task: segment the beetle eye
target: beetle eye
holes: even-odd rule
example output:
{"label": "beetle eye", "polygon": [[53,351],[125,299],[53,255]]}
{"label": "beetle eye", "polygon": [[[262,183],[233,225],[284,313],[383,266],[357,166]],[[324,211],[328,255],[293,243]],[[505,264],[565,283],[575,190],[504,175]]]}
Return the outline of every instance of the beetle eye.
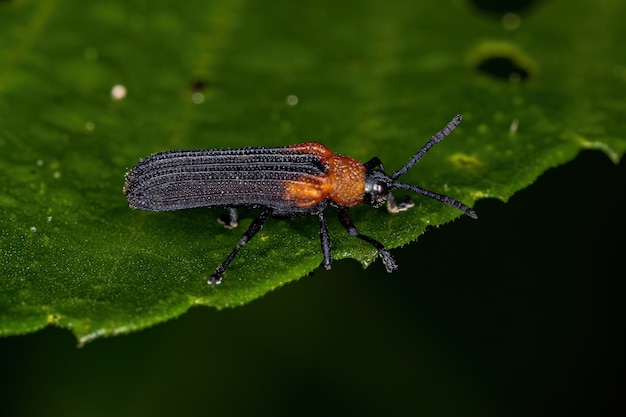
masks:
{"label": "beetle eye", "polygon": [[364,202],[375,208],[381,207],[387,200],[389,192],[389,180],[384,173],[377,171],[373,171],[370,175],[366,182],[365,189]]}
{"label": "beetle eye", "polygon": [[378,194],[382,194],[386,195],[387,193],[387,189],[386,184],[379,182],[374,184],[371,191],[374,195]]}

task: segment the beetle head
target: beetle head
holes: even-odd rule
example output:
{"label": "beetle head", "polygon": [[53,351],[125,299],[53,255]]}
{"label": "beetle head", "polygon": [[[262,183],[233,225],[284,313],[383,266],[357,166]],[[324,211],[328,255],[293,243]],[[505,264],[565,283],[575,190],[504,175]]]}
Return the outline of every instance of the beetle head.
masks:
{"label": "beetle head", "polygon": [[381,207],[388,199],[391,194],[391,191],[393,187],[393,180],[383,172],[378,170],[370,170],[367,174],[365,184],[364,202],[375,208]]}

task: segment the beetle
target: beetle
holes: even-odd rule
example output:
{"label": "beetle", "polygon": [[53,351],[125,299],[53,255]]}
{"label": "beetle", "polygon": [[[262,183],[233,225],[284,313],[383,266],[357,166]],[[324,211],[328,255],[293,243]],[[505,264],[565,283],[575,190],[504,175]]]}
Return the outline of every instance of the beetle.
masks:
{"label": "beetle", "polygon": [[477,215],[471,208],[453,198],[424,189],[415,185],[402,183],[397,181],[435,145],[451,133],[461,121],[462,116],[458,115],[433,137],[401,168],[390,176],[385,173],[382,163],[376,156],[364,164],[352,158],[334,153],[320,142],[309,142],[276,148],[258,147],[200,150],[172,150],[154,154],[142,160],[126,174],[123,191],[131,208],[154,211],[164,211],[203,207],[221,207],[229,210],[229,215],[221,220],[228,227],[237,227],[237,207],[261,208],[261,214],[251,223],[236,246],[208,280],[208,284],[220,284],[226,270],[243,246],[257,234],[270,215],[280,218],[293,218],[306,215],[317,216],[323,259],[321,266],[330,270],[332,261],[331,242],[324,213],[328,206],[338,208],[340,222],[350,235],[363,240],[376,248],[387,271],[392,273],[398,265],[382,243],[366,235],[359,233],[347,212],[348,208],[364,203],[378,209],[386,203],[388,212],[395,213],[406,210],[414,205],[407,199],[396,203],[392,192],[396,189],[410,190],[456,208],[476,220]]}

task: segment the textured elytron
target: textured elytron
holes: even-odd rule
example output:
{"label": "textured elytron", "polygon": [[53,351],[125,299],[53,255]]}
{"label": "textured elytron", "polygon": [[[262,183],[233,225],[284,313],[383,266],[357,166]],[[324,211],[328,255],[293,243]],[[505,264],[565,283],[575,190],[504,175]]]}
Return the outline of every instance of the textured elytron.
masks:
{"label": "textured elytron", "polygon": [[249,148],[182,151],[167,151],[147,157],[126,174],[124,191],[131,207],[145,210],[162,211],[199,207],[227,207],[262,206],[275,209],[277,213],[312,206],[300,204],[302,200],[295,198],[285,198],[287,184],[296,184],[296,188],[304,183],[310,192],[302,197],[308,202],[312,194],[325,197],[325,183],[329,167],[315,154],[301,153],[291,147],[283,148]]}

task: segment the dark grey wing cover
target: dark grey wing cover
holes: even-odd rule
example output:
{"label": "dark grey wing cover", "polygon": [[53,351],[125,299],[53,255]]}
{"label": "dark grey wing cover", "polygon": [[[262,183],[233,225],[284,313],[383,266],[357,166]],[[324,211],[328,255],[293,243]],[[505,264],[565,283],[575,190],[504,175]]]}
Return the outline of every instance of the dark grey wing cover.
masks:
{"label": "dark grey wing cover", "polygon": [[249,148],[179,151],[168,151],[152,155],[144,159],[126,174],[124,189],[129,204],[132,208],[155,211],[163,211],[202,207],[221,207],[262,206],[274,209],[278,212],[287,212],[299,209],[284,198],[285,183],[308,176],[322,176],[328,170],[314,154],[297,153],[290,147],[283,148]]}

